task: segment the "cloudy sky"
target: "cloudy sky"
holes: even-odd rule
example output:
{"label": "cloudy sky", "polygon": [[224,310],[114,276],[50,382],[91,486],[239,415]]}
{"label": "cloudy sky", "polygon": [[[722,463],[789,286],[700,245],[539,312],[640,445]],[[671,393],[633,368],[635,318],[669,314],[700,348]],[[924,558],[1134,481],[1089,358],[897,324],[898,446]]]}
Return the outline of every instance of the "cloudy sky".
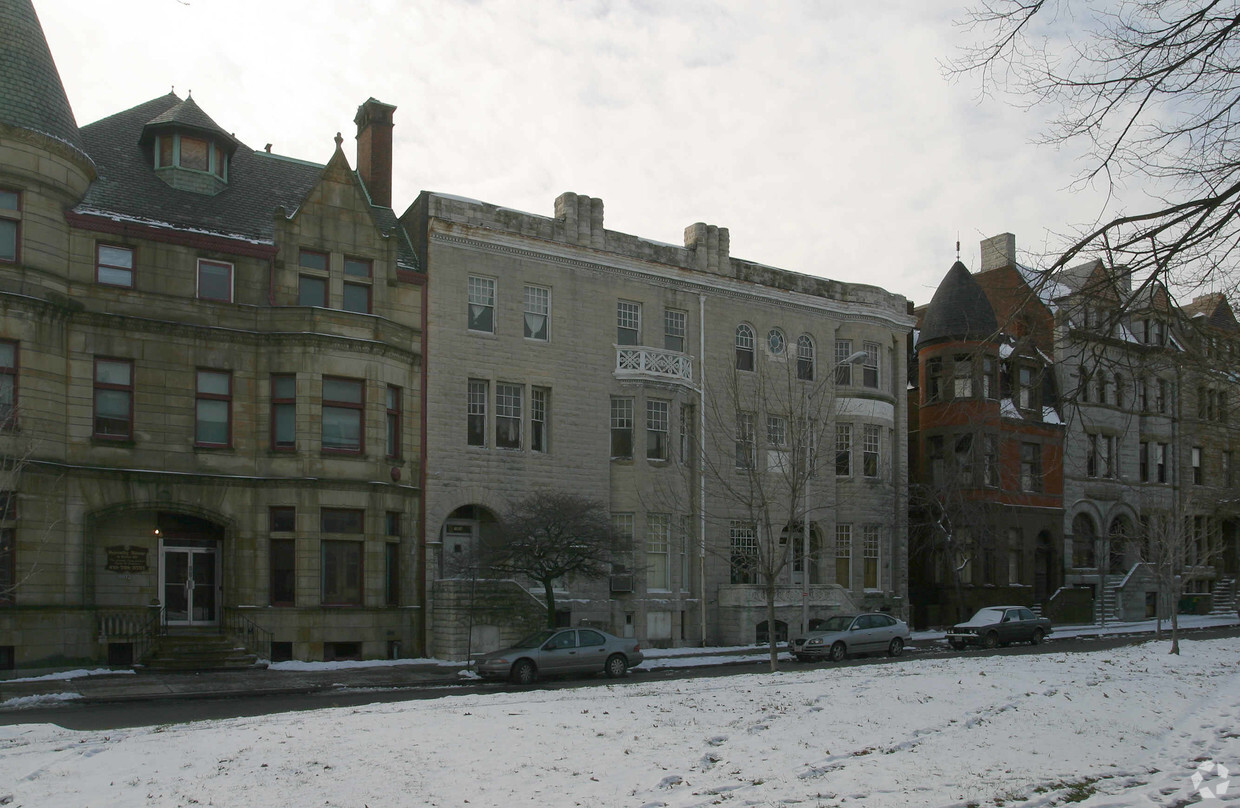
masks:
{"label": "cloudy sky", "polygon": [[169,92],[186,93],[247,145],[317,162],[328,160],[338,130],[353,162],[354,111],[370,95],[396,106],[394,206],[401,213],[424,188],[551,216],[555,195],[568,190],[604,199],[607,228],[680,244],[685,226],[700,220],[730,229],[733,256],[810,274],[877,284],[924,304],[953,261],[958,232],[964,262],[976,270],[979,239],[1005,231],[1017,233],[1018,249],[1042,252],[1058,233],[1096,217],[1100,197],[1072,190],[1073,156],[1035,145],[1039,115],[978,97],[976,82],[946,81],[939,66],[965,39],[956,24],[966,0],[803,0],[578,0],[353,0],[349,2],[254,0],[34,0],[80,125]]}

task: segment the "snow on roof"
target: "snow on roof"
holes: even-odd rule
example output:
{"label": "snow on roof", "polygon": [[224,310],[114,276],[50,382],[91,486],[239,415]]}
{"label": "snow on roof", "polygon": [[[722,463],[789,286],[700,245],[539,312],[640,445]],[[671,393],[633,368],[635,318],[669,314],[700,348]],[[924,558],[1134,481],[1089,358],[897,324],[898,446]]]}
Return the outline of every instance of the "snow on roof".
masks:
{"label": "snow on roof", "polygon": [[1057,411],[1052,406],[1044,406],[1043,409],[1042,419],[1043,423],[1054,424],[1061,424],[1063,423]]}
{"label": "snow on roof", "polygon": [[1038,296],[1042,303],[1055,312],[1058,306],[1053,302],[1071,294],[1071,290],[1065,285],[1059,282],[1045,272],[1016,263],[1016,268],[1026,283]]}
{"label": "snow on roof", "polygon": [[1015,405],[1013,401],[1009,398],[1004,398],[1000,400],[1000,412],[1001,416],[1010,418],[1023,419],[1024,417],[1020,411]]}
{"label": "snow on roof", "polygon": [[83,205],[76,209],[78,213],[93,215],[119,222],[129,222],[159,228],[211,236],[261,245],[271,245],[275,242],[271,239],[260,239],[244,235],[193,227],[184,226],[145,217],[115,213]]}

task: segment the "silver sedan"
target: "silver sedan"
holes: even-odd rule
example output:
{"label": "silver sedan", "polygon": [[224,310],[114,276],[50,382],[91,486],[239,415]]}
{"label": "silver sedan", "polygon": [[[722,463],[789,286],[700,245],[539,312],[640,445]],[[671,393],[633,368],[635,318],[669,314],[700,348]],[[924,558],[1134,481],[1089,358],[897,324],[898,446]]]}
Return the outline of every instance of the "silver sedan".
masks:
{"label": "silver sedan", "polygon": [[508,678],[519,684],[531,684],[538,676],[580,673],[603,673],[612,678],[624,677],[629,668],[640,664],[645,659],[636,640],[619,638],[597,629],[587,628],[542,629],[510,647],[485,654],[477,662],[476,672],[484,678]]}
{"label": "silver sedan", "polygon": [[840,661],[852,654],[885,652],[892,656],[899,656],[911,637],[907,624],[883,613],[869,613],[857,615],[836,615],[825,620],[817,629],[792,639],[787,646],[789,651],[799,662],[827,658],[833,661]]}

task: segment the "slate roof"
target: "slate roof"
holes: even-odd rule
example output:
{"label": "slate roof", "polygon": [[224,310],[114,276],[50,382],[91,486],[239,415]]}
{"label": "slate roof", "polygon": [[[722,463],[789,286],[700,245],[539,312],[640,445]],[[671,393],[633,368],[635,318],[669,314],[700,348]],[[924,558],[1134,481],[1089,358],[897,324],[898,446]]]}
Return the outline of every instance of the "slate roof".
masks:
{"label": "slate roof", "polygon": [[85,154],[82,138],[41,26],[30,0],[0,0],[0,122],[53,137],[68,144]]}
{"label": "slate roof", "polygon": [[1234,332],[1240,331],[1240,327],[1230,305],[1222,293],[1211,293],[1197,298],[1189,305],[1183,306],[1182,310],[1190,317],[1203,317],[1209,326],[1225,331]]}
{"label": "slate roof", "polygon": [[995,337],[998,330],[998,323],[993,309],[983,290],[969,271],[960,261],[956,261],[940,284],[926,309],[918,340],[918,347],[940,340],[986,340]]}
{"label": "slate roof", "polygon": [[190,96],[149,121],[144,128],[144,132],[154,129],[188,129],[200,131],[226,140],[234,148],[240,144],[202,110]]}
{"label": "slate roof", "polygon": [[[280,206],[291,216],[319,180],[325,166],[250,149],[235,139],[236,149],[230,161],[226,188],[213,196],[172,188],[155,174],[150,142],[142,146],[142,132],[149,123],[182,123],[227,134],[193,102],[169,93],[80,128],[85,149],[97,166],[98,177],[75,210],[80,213],[124,217],[152,224],[264,243],[274,243],[274,216]],[[418,262],[409,240],[391,208],[371,207],[379,228],[397,238],[398,263],[404,268],[418,268]]]}

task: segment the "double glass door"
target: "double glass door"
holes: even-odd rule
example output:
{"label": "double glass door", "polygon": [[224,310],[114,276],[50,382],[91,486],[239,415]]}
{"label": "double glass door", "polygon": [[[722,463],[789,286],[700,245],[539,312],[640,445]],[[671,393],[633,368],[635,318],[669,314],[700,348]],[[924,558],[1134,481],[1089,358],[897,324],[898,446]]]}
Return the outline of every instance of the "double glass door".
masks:
{"label": "double glass door", "polygon": [[196,546],[163,546],[161,572],[164,612],[167,623],[173,625],[214,625],[218,622],[217,603],[219,568],[218,548],[214,542],[195,542]]}

